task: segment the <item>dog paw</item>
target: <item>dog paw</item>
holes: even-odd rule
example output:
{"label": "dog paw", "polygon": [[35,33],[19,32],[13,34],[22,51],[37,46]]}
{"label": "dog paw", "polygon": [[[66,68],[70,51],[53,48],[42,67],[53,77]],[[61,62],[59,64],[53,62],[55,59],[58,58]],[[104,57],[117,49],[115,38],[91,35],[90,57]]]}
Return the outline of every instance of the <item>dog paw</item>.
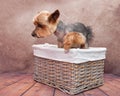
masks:
{"label": "dog paw", "polygon": [[69,50],[64,50],[65,55],[66,54],[69,53]]}

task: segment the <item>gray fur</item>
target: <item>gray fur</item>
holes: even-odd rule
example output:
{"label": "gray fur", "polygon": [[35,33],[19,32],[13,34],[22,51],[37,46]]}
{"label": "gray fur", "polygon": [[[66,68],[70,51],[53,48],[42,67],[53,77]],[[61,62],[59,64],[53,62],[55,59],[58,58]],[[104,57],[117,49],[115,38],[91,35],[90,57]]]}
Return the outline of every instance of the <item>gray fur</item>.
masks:
{"label": "gray fur", "polygon": [[65,35],[66,34],[69,32],[79,32],[83,34],[86,38],[86,42],[89,47],[89,44],[93,37],[93,35],[91,27],[87,26],[87,28],[84,24],[77,22],[77,23],[65,25],[61,20],[58,25],[55,33],[53,33],[57,36],[57,40],[60,42],[64,41],[63,40],[63,38]]}

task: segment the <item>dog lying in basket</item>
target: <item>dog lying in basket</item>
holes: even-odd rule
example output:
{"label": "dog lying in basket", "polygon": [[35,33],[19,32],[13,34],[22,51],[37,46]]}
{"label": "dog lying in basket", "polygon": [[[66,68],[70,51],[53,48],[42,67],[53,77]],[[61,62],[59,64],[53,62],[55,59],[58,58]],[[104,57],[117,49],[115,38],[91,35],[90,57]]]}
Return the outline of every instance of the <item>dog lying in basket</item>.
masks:
{"label": "dog lying in basket", "polygon": [[89,46],[89,44],[93,37],[93,35],[92,31],[90,27],[86,27],[84,24],[77,22],[79,23],[71,24],[67,24],[69,25],[64,24],[61,20],[60,22],[59,19],[60,14],[59,10],[57,10],[52,13],[51,13],[47,11],[43,11],[39,13],[34,17],[33,22],[36,27],[35,29],[32,33],[32,35],[33,37],[42,38],[46,37],[54,33],[56,35],[58,43],[58,47],[60,48],[64,48],[65,50],[65,52],[69,52],[69,49],[72,48],[88,48]]}

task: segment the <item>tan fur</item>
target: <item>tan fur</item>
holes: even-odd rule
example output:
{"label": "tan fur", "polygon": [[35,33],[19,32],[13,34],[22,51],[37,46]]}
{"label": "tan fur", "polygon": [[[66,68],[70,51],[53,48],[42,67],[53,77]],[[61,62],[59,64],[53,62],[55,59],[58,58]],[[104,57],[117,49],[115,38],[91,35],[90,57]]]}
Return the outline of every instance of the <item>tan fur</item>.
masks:
{"label": "tan fur", "polygon": [[70,32],[65,35],[63,43],[64,47],[65,50],[69,50],[71,48],[87,48],[85,47],[86,39],[83,34],[76,32]]}
{"label": "tan fur", "polygon": [[47,24],[47,22],[46,22],[48,18],[49,15],[50,17],[50,12],[46,11],[43,11],[39,12],[35,17],[34,15],[33,22],[36,26],[38,22],[39,24],[40,22],[44,24]]}
{"label": "tan fur", "polygon": [[[55,12],[51,13],[47,11],[42,11],[36,15],[33,19],[33,22],[36,28],[35,29],[32,34],[36,34],[36,37],[39,37],[37,38],[42,37],[46,37],[54,33],[57,27],[57,26],[59,19],[58,20],[59,15],[59,11],[57,9]],[[54,17],[52,16],[57,15],[58,17],[57,16],[55,20],[53,19]],[[42,26],[44,27],[39,27],[38,25],[39,24]]]}
{"label": "tan fur", "polygon": [[[33,22],[36,28],[35,29],[32,34],[32,36],[40,38],[41,37],[46,37],[54,33],[57,27],[57,25],[59,21],[58,16],[59,18],[59,14],[60,14],[58,10],[54,11],[56,12],[51,13],[47,11],[42,11],[36,15],[33,19]],[[63,41],[58,41],[58,47],[63,48],[66,50],[69,50],[71,48],[86,48],[85,42],[86,44],[86,39],[82,33],[76,32],[70,32],[68,33],[67,33],[64,37]]]}

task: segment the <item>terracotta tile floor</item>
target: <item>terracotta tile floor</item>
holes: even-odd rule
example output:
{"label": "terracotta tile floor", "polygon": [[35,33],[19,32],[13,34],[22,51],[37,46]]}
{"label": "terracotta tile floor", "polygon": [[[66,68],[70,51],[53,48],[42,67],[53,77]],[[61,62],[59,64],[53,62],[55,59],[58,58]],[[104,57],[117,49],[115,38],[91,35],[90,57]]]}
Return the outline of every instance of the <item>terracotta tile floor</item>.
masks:
{"label": "terracotta tile floor", "polygon": [[[69,95],[60,91],[60,90],[48,86],[40,83],[35,82],[32,77],[32,74],[23,74],[3,73],[5,74],[0,74],[0,96],[72,96],[70,95]],[[97,88],[87,91],[84,92],[76,95],[74,96],[120,96],[120,77],[110,74],[105,74],[104,77],[105,82],[104,85],[98,88]]]}

